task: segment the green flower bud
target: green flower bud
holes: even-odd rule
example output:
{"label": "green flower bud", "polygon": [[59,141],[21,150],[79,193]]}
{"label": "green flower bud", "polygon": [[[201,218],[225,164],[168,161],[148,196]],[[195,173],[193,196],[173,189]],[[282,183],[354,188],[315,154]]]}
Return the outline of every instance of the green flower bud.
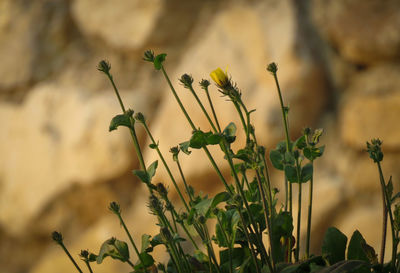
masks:
{"label": "green flower bud", "polygon": [[162,214],[163,210],[163,205],[159,199],[154,195],[151,195],[149,199],[149,203],[148,206],[152,213],[156,215]]}
{"label": "green flower bud", "polygon": [[154,52],[152,50],[148,50],[144,52],[144,55],[143,60],[150,62],[154,62]]}
{"label": "green flower bud", "polygon": [[210,84],[210,82],[208,80],[204,79],[203,79],[199,82],[199,86],[200,85],[202,89],[207,90],[208,90],[208,88]]}
{"label": "green flower bud", "polygon": [[81,250],[80,254],[79,255],[82,259],[83,260],[87,260],[89,256],[89,252],[86,250]]}
{"label": "green flower bud", "polygon": [[184,87],[188,89],[192,89],[193,80],[192,76],[187,74],[183,74],[180,79],[180,81],[183,85]]}
{"label": "green flower bud", "polygon": [[52,238],[56,243],[61,244],[63,243],[63,238],[62,234],[56,231],[55,230],[52,234]]}
{"label": "green flower bud", "polygon": [[373,139],[372,138],[371,143],[367,142],[367,152],[368,152],[370,157],[375,163],[379,162],[383,160],[383,153],[381,149],[382,141],[381,141],[378,139]]}
{"label": "green flower bud", "polygon": [[120,205],[116,202],[112,202],[108,205],[110,206],[108,207],[110,211],[118,215],[121,213]]}
{"label": "green flower bud", "polygon": [[267,71],[271,72],[272,74],[276,74],[276,73],[278,69],[277,64],[273,62],[271,63],[267,66]]}
{"label": "green flower bud", "polygon": [[158,183],[156,186],[156,191],[161,195],[159,196],[166,197],[167,197],[168,193],[168,192],[166,188],[163,183]]}
{"label": "green flower bud", "polygon": [[103,60],[99,62],[97,69],[100,71],[106,73],[104,74],[109,74],[109,72],[111,69],[111,65],[108,61],[104,60]]}
{"label": "green flower bud", "polygon": [[134,119],[142,123],[145,123],[145,117],[141,112],[139,112],[137,113],[136,114],[134,118],[136,118]]}

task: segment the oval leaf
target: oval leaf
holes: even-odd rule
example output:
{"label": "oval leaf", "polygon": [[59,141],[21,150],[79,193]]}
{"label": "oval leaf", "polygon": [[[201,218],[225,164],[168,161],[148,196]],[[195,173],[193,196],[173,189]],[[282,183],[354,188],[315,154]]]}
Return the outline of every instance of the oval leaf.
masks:
{"label": "oval leaf", "polygon": [[347,237],[340,231],[336,228],[332,227],[330,227],[326,232],[325,236],[323,240],[322,249],[322,251],[323,257],[324,255],[332,266],[334,264],[345,259],[345,253],[347,241]]}

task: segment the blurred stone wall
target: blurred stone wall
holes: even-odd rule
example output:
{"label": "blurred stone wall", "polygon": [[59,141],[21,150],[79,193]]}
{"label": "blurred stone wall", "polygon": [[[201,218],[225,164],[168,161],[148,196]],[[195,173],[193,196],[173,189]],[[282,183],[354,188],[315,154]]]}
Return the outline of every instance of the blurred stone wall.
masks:
{"label": "blurred stone wall", "polygon": [[[125,238],[117,220],[107,210],[108,203],[115,200],[121,203],[126,221],[137,239],[143,232],[155,234],[157,229],[146,207],[146,192],[130,171],[138,166],[128,132],[122,129],[109,134],[108,125],[112,117],[120,112],[118,103],[107,79],[96,70],[97,61],[105,58],[111,62],[114,77],[127,106],[146,115],[152,132],[167,158],[169,148],[189,139],[191,131],[170,94],[162,75],[141,59],[145,49],[168,53],[166,68],[198,127],[207,130],[207,124],[189,95],[178,83],[177,78],[185,72],[192,74],[196,82],[209,77],[209,72],[217,67],[226,68],[242,90],[244,100],[250,109],[258,109],[253,115],[259,141],[269,149],[283,138],[279,105],[273,79],[265,69],[267,64],[275,60],[279,66],[279,76],[285,99],[290,107],[290,125],[293,138],[306,126],[326,128],[322,141],[327,145],[324,158],[316,163],[315,199],[313,225],[313,252],[318,253],[321,239],[327,227],[336,225],[349,237],[356,228],[362,232],[368,243],[379,249],[381,229],[381,201],[377,170],[364,151],[366,141],[373,137],[382,138],[385,155],[383,168],[387,179],[391,174],[397,190],[400,177],[400,2],[396,0],[271,0],[231,1],[127,0],[102,1],[88,0],[0,0],[0,7],[0,184],[0,264],[4,273],[28,272],[32,273],[69,272],[74,270],[67,258],[51,241],[49,235],[54,230],[60,230],[74,255],[84,248],[97,252],[102,242],[112,236]],[[222,188],[203,153],[196,151],[182,162],[187,180],[197,189],[207,192],[216,192]],[[233,121],[239,124],[233,108],[212,88],[218,115],[223,125]],[[95,272],[129,272],[129,267],[107,260],[104,265],[95,268]],[[138,129],[147,162],[152,162],[156,157],[143,130]],[[155,181],[170,183],[161,165]],[[214,152],[226,176],[230,174],[219,153]],[[283,190],[280,175],[273,173],[275,184]]]}

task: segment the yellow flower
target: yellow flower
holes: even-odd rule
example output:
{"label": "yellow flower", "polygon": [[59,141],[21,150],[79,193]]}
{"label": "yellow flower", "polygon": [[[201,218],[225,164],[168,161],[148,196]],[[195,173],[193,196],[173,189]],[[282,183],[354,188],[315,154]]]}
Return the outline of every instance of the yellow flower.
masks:
{"label": "yellow flower", "polygon": [[220,68],[218,68],[216,69],[210,73],[210,75],[212,79],[219,87],[223,87],[226,86],[229,81],[228,75]]}

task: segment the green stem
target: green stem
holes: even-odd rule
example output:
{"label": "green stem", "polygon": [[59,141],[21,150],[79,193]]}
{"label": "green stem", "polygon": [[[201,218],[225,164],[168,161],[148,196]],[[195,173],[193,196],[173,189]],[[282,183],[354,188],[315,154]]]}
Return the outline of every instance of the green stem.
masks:
{"label": "green stem", "polygon": [[395,264],[397,248],[397,244],[396,241],[397,239],[395,235],[394,223],[393,216],[391,208],[390,197],[388,196],[388,192],[387,192],[384,178],[380,162],[377,162],[380,179],[381,184],[384,195],[384,201],[386,201],[386,210],[389,214],[389,218],[391,226],[392,240],[392,261],[391,259],[392,268],[395,268]]}
{"label": "green stem", "polygon": [[58,244],[63,248],[64,251],[67,255],[71,261],[74,265],[77,270],[81,273],[83,273],[79,266],[78,265],[69,252],[63,243],[62,242]]}
{"label": "green stem", "polygon": [[144,127],[146,132],[150,138],[152,142],[152,144],[157,148],[155,148],[171,180],[179,196],[187,211],[189,212],[190,210],[177,184],[175,179],[172,174],[172,173],[165,160],[158,146],[149,129],[146,123],[144,122],[142,123]]}
{"label": "green stem", "polygon": [[[190,118],[181,101],[179,97],[176,92],[176,91],[171,82],[163,66],[162,65],[161,70],[173,94],[181,109],[189,123],[193,130],[197,130],[194,124]],[[208,147],[202,147],[205,152],[213,167],[216,171],[219,177],[230,194],[232,194],[231,190],[228,185],[220,170],[215,162],[215,161],[211,155],[211,154],[207,148]]]}
{"label": "green stem", "polygon": [[[273,246],[272,231],[272,230],[269,212],[269,207],[268,209],[267,205],[264,188],[263,187],[260,175],[258,170],[256,170],[256,174],[257,178],[258,186],[260,193],[263,207],[264,215],[266,222],[267,229],[268,233],[269,243],[270,241],[271,254],[274,258],[275,250]],[[272,258],[271,272],[274,272],[275,266],[274,259]]]}
{"label": "green stem", "polygon": [[[146,171],[146,168],[143,157],[140,147],[139,143],[134,127],[134,121],[131,117],[130,119],[131,125],[130,132],[133,140],[136,153],[142,170]],[[126,110],[118,90],[116,86],[112,76],[110,73],[106,73],[112,85],[119,102],[122,111],[125,115]]]}
{"label": "green stem", "polygon": [[209,94],[208,88],[209,87],[205,88],[205,90],[209,104],[213,114],[214,119],[218,129],[218,132],[221,132],[221,130],[216,114],[212,101]]}
{"label": "green stem", "polygon": [[[250,247],[250,251],[252,256],[253,262],[255,264],[256,270],[257,273],[261,273],[257,260],[255,253],[254,248],[250,240],[250,237],[248,233],[243,215],[240,208],[238,208],[238,210],[241,220],[243,226],[243,230],[245,234],[247,240]],[[272,265],[270,269],[272,273],[273,272],[275,272],[272,269]]]}
{"label": "green stem", "polygon": [[296,243],[295,262],[298,262],[299,260],[300,246],[300,236],[301,222],[301,218],[302,192],[302,184],[300,180],[300,167],[298,161],[298,159],[296,159],[297,179],[299,184],[298,195],[298,208],[297,227],[297,233],[296,238],[297,236]]}
{"label": "green stem", "polygon": [[90,273],[93,273],[92,269],[90,265],[89,261],[85,260],[86,265]]}
{"label": "green stem", "polygon": [[[310,180],[309,189],[309,199],[308,212],[307,227],[307,231],[306,250],[306,259],[308,259],[310,255],[310,250],[309,252],[310,247],[311,229],[312,210],[313,194],[313,175],[312,175]],[[312,167],[313,165],[313,161],[311,161]]]}
{"label": "green stem", "polygon": [[206,110],[204,106],[195,92],[193,88],[189,88],[189,89],[199,105],[202,111],[206,117],[209,123],[214,131],[214,132],[218,132],[218,131]]}
{"label": "green stem", "polygon": [[230,238],[228,241],[228,235],[226,233],[225,229],[224,229],[220,220],[218,216],[219,215],[216,215],[217,221],[220,228],[222,232],[224,238],[228,245],[229,259],[229,272],[232,273],[233,273],[233,263],[232,258],[233,260],[232,253],[232,248]]}
{"label": "green stem", "polygon": [[130,233],[125,224],[125,223],[122,218],[121,214],[117,214],[118,218],[119,218],[120,222],[124,229],[138,257],[138,258],[143,266],[144,269],[146,273],[148,272],[146,267],[144,261],[140,255],[140,253]]}
{"label": "green stem", "polygon": [[233,103],[238,113],[244,130],[246,135],[246,143],[250,142],[249,141],[249,131],[250,131],[246,123],[242,112],[239,105],[237,101],[232,100]]}
{"label": "green stem", "polygon": [[287,120],[287,116],[284,105],[280,87],[279,82],[277,76],[277,72],[273,73],[273,74],[277,89],[279,97],[281,109],[282,111],[282,117],[284,125],[286,140],[286,147],[287,151],[291,151],[290,146],[290,141],[288,127]]}
{"label": "green stem", "polygon": [[214,263],[215,267],[219,273],[221,273],[217,260],[215,254],[214,250],[211,243],[211,239],[210,238],[208,229],[206,224],[204,222],[203,227],[203,228],[205,232],[207,242],[206,243],[207,247],[209,250],[209,255],[211,255],[211,257]]}
{"label": "green stem", "polygon": [[189,186],[188,186],[184,175],[181,167],[180,162],[177,156],[176,162],[179,170],[179,172],[185,187],[186,192],[191,202],[193,201],[193,197],[190,190],[189,191]]}

